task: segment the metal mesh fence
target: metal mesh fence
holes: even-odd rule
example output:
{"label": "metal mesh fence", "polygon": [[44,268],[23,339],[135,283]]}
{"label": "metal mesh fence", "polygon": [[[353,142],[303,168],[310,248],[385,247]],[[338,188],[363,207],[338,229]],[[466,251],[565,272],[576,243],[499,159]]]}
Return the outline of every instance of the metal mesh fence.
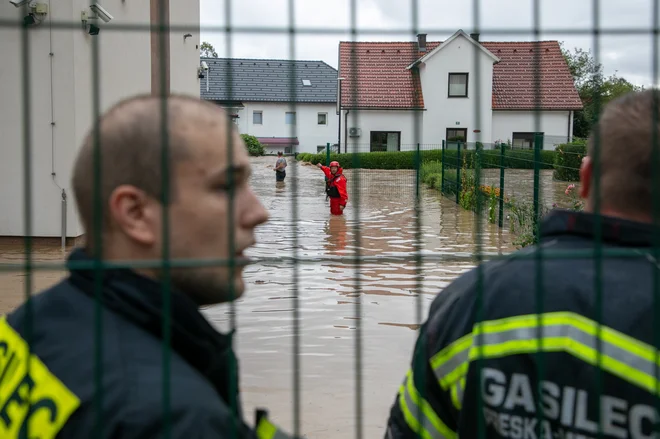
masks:
{"label": "metal mesh fence", "polygon": [[[304,314],[318,285],[313,276],[335,276],[331,284],[349,307],[352,349],[342,351],[342,367],[350,366],[350,393],[341,392],[339,418],[317,422],[321,430],[335,431],[336,423],[349,424],[353,430],[348,436],[359,438],[385,434],[388,412],[382,411],[369,417],[371,424],[366,431],[365,377],[377,363],[388,361],[388,350],[367,349],[364,344],[388,342],[365,332],[376,297],[405,296],[405,302],[383,301],[392,307],[407,307],[414,319],[412,326],[417,330],[425,320],[430,300],[466,269],[476,267],[476,321],[485,320],[483,262],[487,260],[526,258],[533,260],[537,314],[538,346],[533,351],[536,384],[544,377],[546,362],[541,323],[548,292],[543,266],[549,260],[591,258],[595,268],[593,287],[596,294],[588,316],[598,323],[593,361],[598,393],[602,393],[605,378],[602,363],[611,360],[602,354],[601,329],[603,303],[602,264],[605,257],[639,257],[640,249],[604,249],[600,216],[595,218],[595,251],[555,251],[536,246],[532,252],[511,254],[518,247],[537,243],[541,219],[551,208],[584,209],[575,188],[586,146],[567,145],[570,135],[542,135],[542,110],[533,110],[535,122],[533,139],[518,143],[483,137],[481,132],[469,133],[468,141],[424,137],[425,126],[433,124],[421,110],[406,115],[409,132],[393,141],[372,135],[370,141],[349,137],[343,131],[363,125],[369,109],[361,111],[360,53],[351,50],[337,76],[354,75],[344,78],[347,98],[340,99],[338,116],[346,125],[324,143],[296,153],[289,166],[287,189],[289,212],[278,212],[270,232],[287,235],[286,253],[273,238],[259,248],[252,265],[256,271],[273,267],[286,272],[286,331],[291,340],[289,369],[285,387],[290,388],[290,401],[281,400],[276,412],[292,414],[284,427],[296,436],[316,437],[304,428],[304,377],[305,327],[315,330]],[[171,253],[168,208],[163,209],[162,259],[104,261],[101,233],[93,233],[94,264],[69,262],[68,267],[94,270],[96,282],[95,351],[89,357],[94,363],[94,406],[97,416],[91,437],[106,437],[103,339],[105,312],[101,301],[103,271],[112,268],[159,268],[162,279],[162,416],[164,437],[172,437],[171,384],[178,378],[171,373],[171,269],[178,267],[227,266],[233,275],[239,268],[234,257],[227,259],[179,259]],[[23,334],[28,346],[34,342],[32,300],[35,272],[62,269],[62,263],[35,259],[33,231],[33,156],[36,150],[30,121],[33,116],[31,82],[10,85],[23,89],[24,262],[0,262],[1,272],[23,272],[26,306]],[[482,29],[482,3],[476,0],[472,4],[474,32],[492,36],[532,34],[537,42],[542,35],[581,34],[593,36],[595,62],[599,63],[601,35],[651,35],[653,50],[653,80],[658,81],[658,1],[652,3],[653,29],[601,29],[599,1],[592,1],[592,28],[556,31],[540,28],[540,0],[533,1],[533,29]],[[152,93],[161,96],[169,94],[170,72],[168,49],[170,33],[189,32],[187,27],[169,25],[170,0],[153,0],[152,23],[108,23],[101,32],[152,32],[159,51],[157,73],[152,79]],[[332,242],[323,249],[311,248],[316,232],[303,229],[306,223],[318,228],[322,221],[314,212],[326,209],[323,173],[311,174],[311,165],[329,165],[332,160],[340,161],[348,178],[349,205],[344,224],[328,223],[325,239]],[[205,30],[224,34],[227,58],[232,58],[232,39],[236,34],[287,35],[290,60],[296,59],[296,38],[315,35],[340,35],[348,29],[310,28],[295,21],[296,2],[289,0],[287,27],[234,26],[231,21],[233,1],[224,2],[226,26]],[[113,159],[103,154],[100,133],[96,124],[93,184],[95,189],[94,228],[100,231],[107,200],[101,199],[102,161]],[[162,156],[153,166],[162,166],[162,205],[168,207],[172,202],[170,132],[164,123],[161,130]],[[1,19],[0,26],[21,28],[21,58],[11,62],[20,62],[24,72],[31,72],[32,22]],[[85,67],[93,79],[93,118],[97,121],[101,114],[99,81],[101,53],[97,39],[92,39],[91,65]],[[418,1],[413,0],[400,6],[410,8],[412,20],[396,30],[376,32],[415,42],[420,34]],[[291,98],[288,111],[300,114],[302,103],[296,96],[302,79],[291,62],[287,79]],[[228,217],[217,219],[228,223],[229,255],[235,255],[234,185],[230,181]],[[241,303],[251,293],[244,299],[231,292],[227,321],[230,332],[240,327]],[[461,414],[477,426],[479,437],[487,437],[481,393],[473,413]],[[350,34],[352,42],[375,32],[357,27],[357,0],[350,0]],[[394,402],[400,382],[380,382],[376,398]],[[657,322],[653,320],[653,390],[659,390]],[[241,101],[231,69],[221,83],[231,101]],[[477,377],[482,372],[484,345],[477,330],[474,354]],[[484,73],[479,51],[474,51],[469,78],[480,78]],[[80,22],[58,22],[45,17],[50,28],[79,31]],[[233,163],[238,146],[236,138],[227,134],[226,162]],[[332,380],[338,363],[313,371],[318,380]],[[230,395],[238,395],[239,372],[233,369],[227,380]],[[474,80],[469,91],[477,97],[490,93],[480,80]],[[594,179],[594,212],[601,212],[600,180]],[[594,175],[600,172],[598,132],[594,134]],[[474,126],[484,126],[484,112],[476,105],[472,106]],[[535,82],[540,84],[542,50],[535,50]],[[415,405],[412,415],[420,422],[428,409],[422,403]],[[434,385],[421,378],[416,383],[422,399],[427,397],[424,390]],[[654,270],[652,292],[657,310],[658,272]],[[418,427],[416,437],[444,437]],[[456,29],[426,29],[429,33],[451,35]],[[537,408],[538,432],[548,410]],[[291,123],[289,138],[299,138],[300,126]],[[374,282],[400,272],[392,284]],[[654,130],[652,163],[659,163]],[[424,343],[413,355],[428,358]],[[657,221],[659,198],[654,196],[653,217]],[[225,119],[228,134],[236,128],[231,118]],[[534,100],[541,103],[543,90],[534,89]],[[238,424],[225,437],[240,437]],[[168,120],[168,107],[162,104],[161,120]],[[414,346],[411,341],[403,356],[410,359]],[[25,14],[28,18],[33,4],[24,2]],[[408,360],[398,373],[402,379],[409,365]],[[341,434],[325,433],[325,437],[345,437],[345,428]],[[659,258],[657,244],[648,256]],[[414,370],[415,376],[426,377],[424,369]],[[232,398],[230,405],[237,412],[238,399]],[[323,413],[307,413],[306,417],[323,417]],[[597,117],[601,96],[595,95]],[[253,168],[266,164],[253,158]],[[388,217],[403,217],[400,222],[388,221]],[[660,186],[655,172],[653,188]],[[598,436],[605,426],[598,421]],[[419,60],[416,52],[409,63]],[[263,178],[252,183],[265,185]],[[385,206],[394,197],[398,202]],[[240,382],[249,387],[249,378]]]}

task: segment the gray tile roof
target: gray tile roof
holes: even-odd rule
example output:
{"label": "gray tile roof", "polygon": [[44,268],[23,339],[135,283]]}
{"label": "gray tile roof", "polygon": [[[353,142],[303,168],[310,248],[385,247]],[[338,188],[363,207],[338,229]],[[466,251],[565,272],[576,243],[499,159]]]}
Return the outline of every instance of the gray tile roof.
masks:
{"label": "gray tile roof", "polygon": [[[337,70],[322,61],[302,61],[254,59],[201,58],[200,62],[205,60],[209,67],[208,75],[210,91],[206,92],[206,78],[200,79],[200,94],[202,99],[218,101],[286,102],[294,102],[294,94],[291,85],[291,74],[293,69],[295,81],[295,102],[322,103],[335,103],[337,98]],[[233,87],[231,96],[228,87],[228,77],[231,73]],[[303,80],[311,81],[311,86],[303,86]]]}

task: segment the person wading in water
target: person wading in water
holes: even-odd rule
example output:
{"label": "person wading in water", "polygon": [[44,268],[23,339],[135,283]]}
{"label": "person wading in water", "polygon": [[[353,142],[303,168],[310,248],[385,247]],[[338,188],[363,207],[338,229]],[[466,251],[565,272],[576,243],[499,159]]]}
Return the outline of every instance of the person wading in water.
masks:
{"label": "person wading in water", "polygon": [[283,153],[279,150],[277,154],[278,155],[278,159],[277,159],[275,167],[273,169],[275,170],[276,174],[276,181],[281,182],[279,181],[284,181],[284,180],[286,176],[285,168],[287,167],[287,162],[285,158],[283,157]]}
{"label": "person wading in water", "polygon": [[347,180],[343,173],[342,169],[337,161],[332,161],[329,167],[324,166],[319,163],[317,165],[324,173],[326,177],[326,193],[330,199],[330,211],[332,215],[342,215],[348,200],[347,189]]}

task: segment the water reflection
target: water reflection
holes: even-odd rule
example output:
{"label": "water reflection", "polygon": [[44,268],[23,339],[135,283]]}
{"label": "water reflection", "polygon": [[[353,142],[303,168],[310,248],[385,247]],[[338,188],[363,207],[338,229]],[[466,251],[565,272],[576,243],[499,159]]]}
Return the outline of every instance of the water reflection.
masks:
{"label": "water reflection", "polygon": [[327,253],[333,255],[342,255],[346,247],[347,235],[349,234],[346,217],[344,216],[339,216],[331,215],[325,224],[324,231],[327,237],[325,241],[324,247]]}

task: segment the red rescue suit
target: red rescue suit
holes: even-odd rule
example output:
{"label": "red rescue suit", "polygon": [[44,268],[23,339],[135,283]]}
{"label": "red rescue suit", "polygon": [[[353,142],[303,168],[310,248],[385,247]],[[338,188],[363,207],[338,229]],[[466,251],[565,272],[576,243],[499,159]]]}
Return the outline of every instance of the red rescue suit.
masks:
{"label": "red rescue suit", "polygon": [[[326,183],[326,192],[330,198],[330,212],[334,215],[343,215],[342,206],[345,207],[348,201],[347,188],[347,180],[343,173],[342,168],[337,165],[337,172],[333,175],[329,167],[321,166],[327,180]],[[334,165],[334,161],[333,163],[330,165]]]}

